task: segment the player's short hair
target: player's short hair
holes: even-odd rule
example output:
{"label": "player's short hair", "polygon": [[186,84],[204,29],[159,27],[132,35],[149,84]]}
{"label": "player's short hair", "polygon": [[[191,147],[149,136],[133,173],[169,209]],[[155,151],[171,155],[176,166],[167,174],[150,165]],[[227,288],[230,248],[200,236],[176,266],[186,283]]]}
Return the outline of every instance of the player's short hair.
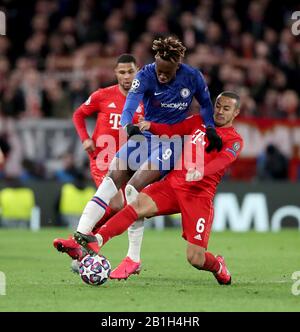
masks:
{"label": "player's short hair", "polygon": [[131,54],[123,53],[125,54],[120,55],[117,60],[117,64],[122,63],[131,63],[131,62],[135,64],[136,66],[136,58]]}
{"label": "player's short hair", "polygon": [[160,38],[153,41],[152,49],[156,52],[156,57],[160,57],[164,60],[169,61],[174,63],[179,62],[181,58],[185,55],[186,48],[179,39],[177,39],[173,37],[168,37],[164,39]]}
{"label": "player's short hair", "polygon": [[221,93],[220,93],[217,98],[217,99],[222,96],[227,97],[228,97],[235,100],[236,102],[236,109],[239,109],[241,105],[240,96],[236,93],[232,91],[225,91]]}

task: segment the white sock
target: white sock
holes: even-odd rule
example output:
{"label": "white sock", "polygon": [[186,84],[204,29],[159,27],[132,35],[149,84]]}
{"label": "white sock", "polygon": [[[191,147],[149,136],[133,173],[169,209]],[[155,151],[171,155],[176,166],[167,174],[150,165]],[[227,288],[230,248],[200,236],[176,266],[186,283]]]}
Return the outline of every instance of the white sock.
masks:
{"label": "white sock", "polygon": [[[128,234],[129,246],[127,256],[131,258],[133,261],[138,262],[140,261],[140,255],[142,242],[143,238],[144,224],[143,220],[138,220],[128,228]],[[126,199],[128,204],[132,203],[135,200],[139,193],[138,192],[132,185],[126,185],[125,192]]]}
{"label": "white sock", "polygon": [[118,190],[113,181],[110,177],[105,177],[100,185],[97,190],[94,196],[87,204],[83,212],[78,224],[77,231],[81,233],[86,234],[90,233],[96,224],[103,216],[105,214],[106,208],[110,201],[112,197],[114,197]]}
{"label": "white sock", "polygon": [[97,239],[98,245],[101,247],[103,243],[103,239],[101,235],[100,234],[96,234],[95,236]]}
{"label": "white sock", "polygon": [[142,245],[144,226],[144,221],[142,220],[138,220],[128,228],[128,234],[129,244],[127,256],[131,258],[134,262],[139,262],[140,260],[141,245]]}

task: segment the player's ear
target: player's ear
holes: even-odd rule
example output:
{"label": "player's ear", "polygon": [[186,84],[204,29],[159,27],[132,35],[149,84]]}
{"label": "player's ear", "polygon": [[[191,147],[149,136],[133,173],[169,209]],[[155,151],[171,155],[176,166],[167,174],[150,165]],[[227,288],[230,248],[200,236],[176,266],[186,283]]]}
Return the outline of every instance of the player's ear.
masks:
{"label": "player's ear", "polygon": [[240,109],[238,108],[236,109],[235,109],[234,113],[234,117],[237,117],[240,113]]}

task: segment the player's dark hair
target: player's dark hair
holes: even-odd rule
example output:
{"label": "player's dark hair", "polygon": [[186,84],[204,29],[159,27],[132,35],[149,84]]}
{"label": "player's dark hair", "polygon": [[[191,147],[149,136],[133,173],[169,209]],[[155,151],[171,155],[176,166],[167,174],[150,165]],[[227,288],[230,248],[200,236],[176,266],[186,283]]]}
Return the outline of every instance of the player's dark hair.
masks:
{"label": "player's dark hair", "polygon": [[156,52],[156,57],[158,56],[164,60],[169,61],[175,63],[179,62],[182,57],[184,57],[185,52],[187,47],[183,46],[183,45],[181,41],[173,37],[168,37],[164,39],[160,38],[156,40],[153,41],[152,49]]}
{"label": "player's dark hair", "polygon": [[235,100],[236,102],[236,109],[239,109],[241,105],[240,96],[236,93],[232,91],[225,91],[221,93],[217,98],[222,97],[220,96],[228,97]]}
{"label": "player's dark hair", "polygon": [[120,55],[117,60],[117,64],[122,63],[131,63],[131,62],[135,64],[136,64],[136,59],[133,55],[125,53],[121,55]]}

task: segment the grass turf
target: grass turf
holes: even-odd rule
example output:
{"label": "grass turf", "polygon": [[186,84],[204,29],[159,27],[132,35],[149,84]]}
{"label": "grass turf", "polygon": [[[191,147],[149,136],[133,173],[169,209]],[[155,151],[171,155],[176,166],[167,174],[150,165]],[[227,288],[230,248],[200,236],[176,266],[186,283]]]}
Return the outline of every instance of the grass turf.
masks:
{"label": "grass turf", "polygon": [[[292,295],[291,288],[294,281],[291,278],[292,273],[300,269],[299,231],[283,231],[279,233],[236,233],[228,232],[212,234],[209,249],[212,253],[224,255],[233,277],[232,286],[219,286],[211,273],[197,270],[189,265],[185,258],[186,243],[180,236],[180,229],[171,229],[161,232],[148,229],[145,232],[142,255],[143,269],[141,274],[132,276],[126,281],[111,280],[99,287],[88,286],[81,281],[79,276],[70,272],[70,260],[68,256],[57,252],[52,246],[53,238],[66,236],[69,232],[64,229],[45,229],[36,233],[28,231],[0,229],[0,270],[6,274],[6,296],[0,296],[0,312],[14,311],[49,311],[70,312],[74,311],[119,312],[192,312],[215,311],[300,311],[299,296]],[[123,257],[127,249],[127,234],[111,240],[102,251],[114,268]]]}

